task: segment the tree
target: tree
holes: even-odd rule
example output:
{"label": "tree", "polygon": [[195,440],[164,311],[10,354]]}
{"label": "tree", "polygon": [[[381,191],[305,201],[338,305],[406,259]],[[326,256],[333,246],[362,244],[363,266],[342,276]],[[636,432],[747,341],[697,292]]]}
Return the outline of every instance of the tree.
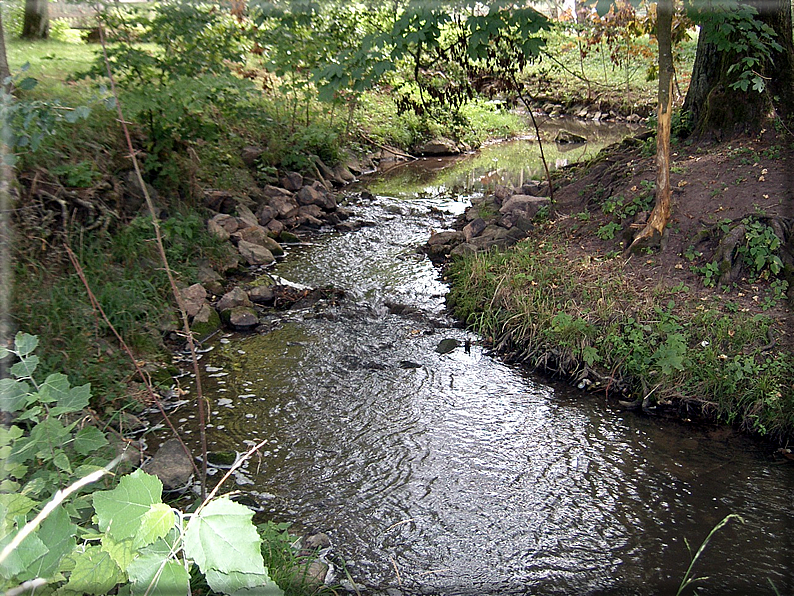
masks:
{"label": "tree", "polygon": [[49,9],[48,4],[49,0],[25,0],[24,20],[23,25],[22,38],[31,40],[46,39],[49,37]]}
{"label": "tree", "polygon": [[729,136],[744,129],[757,129],[773,108],[784,118],[794,117],[794,43],[792,39],[792,0],[748,0],[741,4],[733,0],[718,0],[713,2],[696,2],[690,8],[690,14],[695,21],[700,23],[700,33],[690,86],[686,96],[683,109],[689,116],[695,136]]}
{"label": "tree", "polygon": [[7,54],[5,44],[5,36],[1,11],[0,13],[0,84],[5,88],[5,81],[11,74],[7,59]]}
{"label": "tree", "polygon": [[664,229],[670,217],[671,210],[670,163],[670,142],[674,69],[672,51],[673,0],[659,0],[656,11],[656,33],[659,49],[658,64],[659,68],[658,87],[656,175],[656,190],[655,203],[646,225],[637,235],[630,246],[630,250],[635,250],[641,247],[660,243]]}

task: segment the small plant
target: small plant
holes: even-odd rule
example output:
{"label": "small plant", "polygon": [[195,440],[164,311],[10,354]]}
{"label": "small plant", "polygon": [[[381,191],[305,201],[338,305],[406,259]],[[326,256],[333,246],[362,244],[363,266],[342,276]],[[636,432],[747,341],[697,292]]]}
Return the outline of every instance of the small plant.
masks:
{"label": "small plant", "polygon": [[703,282],[706,287],[715,287],[720,277],[719,264],[712,262],[710,262],[701,267],[692,267],[691,270],[696,273],[700,274],[704,276],[704,280]]}
{"label": "small plant", "polygon": [[692,262],[703,255],[703,253],[697,250],[696,250],[694,246],[690,245],[685,251],[682,256],[690,262]]}
{"label": "small plant", "polygon": [[94,169],[94,163],[87,161],[83,161],[76,164],[65,164],[51,169],[52,173],[60,177],[64,181],[65,186],[79,188],[89,188],[97,180],[101,177],[100,173]]}
{"label": "small plant", "polygon": [[585,210],[585,211],[580,212],[573,215],[574,218],[581,221],[590,221],[591,217],[591,213],[590,212]]}
{"label": "small plant", "polygon": [[759,221],[746,218],[741,221],[745,227],[745,243],[737,249],[738,254],[742,256],[745,264],[749,267],[753,274],[760,278],[768,278],[770,274],[775,276],[783,269],[783,263],[777,253],[781,243],[779,238],[771,227]]}
{"label": "small plant", "polygon": [[619,223],[614,222],[610,222],[602,226],[596,231],[596,235],[603,240],[609,240],[614,239],[616,233],[620,231],[622,228]]}

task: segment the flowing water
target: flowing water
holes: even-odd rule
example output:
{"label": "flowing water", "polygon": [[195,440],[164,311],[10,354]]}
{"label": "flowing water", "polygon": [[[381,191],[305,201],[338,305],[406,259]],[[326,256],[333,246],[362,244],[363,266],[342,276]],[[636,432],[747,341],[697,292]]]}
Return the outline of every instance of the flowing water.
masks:
{"label": "flowing water", "polygon": [[[477,336],[456,327],[444,312],[445,287],[436,268],[414,251],[434,229],[445,229],[485,182],[523,175],[518,167],[500,165],[534,146],[522,142],[488,149],[475,158],[420,161],[368,182],[376,197],[353,207],[358,217],[374,224],[352,233],[320,235],[308,246],[293,250],[274,272],[296,283],[343,288],[349,296],[340,302],[271,317],[263,333],[223,336],[201,359],[205,392],[212,398],[211,449],[243,451],[263,439],[267,445],[235,475],[238,488],[251,494],[267,517],[329,534],[353,577],[368,590],[390,590],[389,594],[674,594],[690,562],[686,539],[695,551],[712,527],[730,512],[744,517],[717,533],[696,568],[705,594],[773,594],[770,579],[782,595],[794,593],[794,467],[774,458],[770,450],[726,430],[695,427],[617,410],[595,397],[546,382],[486,355]],[[183,408],[173,416],[189,432],[195,416]]]}

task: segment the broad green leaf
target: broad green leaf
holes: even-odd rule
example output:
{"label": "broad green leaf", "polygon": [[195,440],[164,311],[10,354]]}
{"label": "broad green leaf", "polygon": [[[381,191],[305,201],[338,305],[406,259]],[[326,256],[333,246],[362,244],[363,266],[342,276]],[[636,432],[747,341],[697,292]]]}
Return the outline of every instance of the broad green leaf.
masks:
{"label": "broad green leaf", "polygon": [[11,374],[18,378],[30,378],[37,367],[39,363],[39,357],[35,355],[31,355],[22,359],[13,365],[10,369]]}
{"label": "broad green leaf", "polygon": [[73,524],[63,507],[59,506],[43,521],[39,532],[41,536],[45,537],[48,553],[27,569],[26,573],[20,579],[26,580],[38,577],[49,578],[58,571],[62,558],[73,552],[76,544],[75,539],[78,528]]}
{"label": "broad green leaf", "polygon": [[85,385],[74,387],[65,395],[59,400],[57,406],[51,409],[51,415],[58,416],[62,414],[80,411],[89,405],[91,395],[90,388],[90,383]]}
{"label": "broad green leaf", "polygon": [[134,537],[141,526],[142,517],[149,511],[152,504],[161,502],[162,484],[158,478],[150,475],[139,469],[131,474],[123,477],[117,487],[110,491],[102,491],[94,493],[93,498],[94,507],[98,517],[100,530],[111,533],[117,540]]}
{"label": "broad green leaf", "polygon": [[260,539],[251,521],[253,511],[227,498],[220,498],[209,503],[198,515],[191,519],[185,534],[185,551],[189,558],[193,558],[205,574],[210,568],[225,573],[236,571],[245,573],[264,574],[265,570],[260,548]]}
{"label": "broad green leaf", "polygon": [[189,581],[189,576],[184,566],[180,561],[167,559],[154,555],[144,555],[134,560],[127,569],[135,594],[147,594],[151,596],[177,596],[188,593]]}
{"label": "broad green leaf", "polygon": [[281,596],[285,593],[270,577],[266,570],[263,574],[233,572],[226,574],[210,568],[205,575],[208,584],[214,592],[244,596]]}
{"label": "broad green leaf", "polygon": [[37,502],[22,494],[0,494],[0,502],[4,507],[6,512],[5,515],[9,518],[14,518],[20,516],[24,516],[33,509]]}
{"label": "broad green leaf", "polygon": [[41,386],[39,387],[38,396],[39,401],[46,404],[55,403],[62,399],[69,392],[70,386],[67,376],[61,373],[54,373],[49,375]]}
{"label": "broad green leaf", "polygon": [[103,552],[99,546],[89,546],[85,551],[74,556],[75,564],[65,589],[80,594],[106,594],[118,583],[125,581],[125,575],[107,552]]}
{"label": "broad green leaf", "polygon": [[109,554],[116,564],[122,569],[126,569],[138,553],[136,548],[134,547],[132,538],[128,538],[118,541],[113,538],[109,533],[105,533],[102,537],[101,542],[101,550]]}
{"label": "broad green leaf", "polygon": [[174,526],[175,522],[175,515],[173,509],[168,505],[161,503],[154,503],[150,508],[141,518],[141,526],[134,539],[134,545],[136,549],[143,547],[152,543],[159,538],[164,538]]}
{"label": "broad green leaf", "polygon": [[67,455],[63,451],[59,450],[58,451],[53,458],[53,464],[59,469],[71,474],[72,472],[71,468],[71,464]]}
{"label": "broad green leaf", "polygon": [[0,410],[7,412],[13,413],[24,407],[27,403],[27,399],[31,389],[28,383],[9,378],[0,379]]}
{"label": "broad green leaf", "polygon": [[78,431],[75,436],[74,443],[74,448],[77,453],[83,455],[87,455],[107,445],[108,441],[104,433],[94,426],[86,426]]}
{"label": "broad green leaf", "polygon": [[17,352],[20,357],[25,357],[35,350],[39,343],[38,337],[22,332],[18,332],[15,337],[15,347]]}
{"label": "broad green leaf", "polygon": [[[26,571],[25,570],[34,565],[47,554],[48,549],[35,532],[26,537],[17,548],[12,551],[0,564],[0,576],[6,579],[16,578]],[[0,551],[12,541],[19,531],[15,530],[0,540]],[[24,526],[24,518],[19,518],[18,526]]]}

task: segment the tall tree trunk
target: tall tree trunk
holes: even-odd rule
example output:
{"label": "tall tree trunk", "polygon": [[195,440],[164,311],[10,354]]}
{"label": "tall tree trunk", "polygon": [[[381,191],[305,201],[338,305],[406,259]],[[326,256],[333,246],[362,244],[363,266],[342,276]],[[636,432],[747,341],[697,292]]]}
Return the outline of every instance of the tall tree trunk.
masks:
{"label": "tall tree trunk", "polygon": [[31,40],[46,39],[49,37],[49,9],[48,4],[49,0],[25,0],[25,6],[22,38]]}
{"label": "tall tree trunk", "polygon": [[711,40],[713,31],[721,24],[713,19],[701,27],[691,81],[683,107],[684,111],[689,113],[695,136],[715,136],[719,138],[759,127],[773,105],[784,118],[794,116],[794,42],[792,38],[792,0],[746,0],[746,4],[753,6],[758,12],[757,19],[772,28],[776,34],[775,40],[782,46],[782,51],[771,50],[771,64],[766,65],[760,74],[765,77],[769,93],[759,93],[753,90],[743,91],[731,88],[732,81],[727,70],[742,58],[720,50]]}
{"label": "tall tree trunk", "polygon": [[4,83],[5,79],[11,75],[7,59],[7,54],[5,44],[5,36],[2,18],[2,13],[0,10],[0,83],[6,92],[10,91]]}
{"label": "tall tree trunk", "polygon": [[645,226],[637,235],[628,249],[632,252],[645,247],[661,245],[664,231],[671,214],[670,159],[670,142],[674,69],[672,51],[672,30],[673,0],[659,0],[657,6],[657,29],[656,34],[659,50],[658,106],[657,111],[658,123],[657,127],[656,180],[656,191],[654,207]]}

